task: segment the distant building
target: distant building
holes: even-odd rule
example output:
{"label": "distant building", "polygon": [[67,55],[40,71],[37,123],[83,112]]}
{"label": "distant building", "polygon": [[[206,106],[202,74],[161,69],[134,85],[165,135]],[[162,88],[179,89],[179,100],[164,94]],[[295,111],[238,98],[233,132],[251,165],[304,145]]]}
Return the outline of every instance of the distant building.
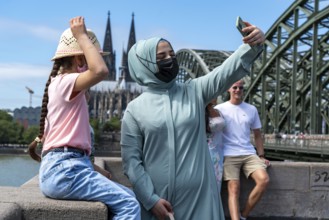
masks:
{"label": "distant building", "polygon": [[17,108],[16,108],[13,115],[14,121],[16,121],[22,125],[25,127],[23,128],[28,128],[28,127],[36,125],[39,126],[40,116],[41,111],[41,107],[34,107],[36,108],[30,107],[23,107],[19,109]]}
{"label": "distant building", "polygon": [[113,49],[111,25],[110,20],[110,14],[109,12],[107,22],[103,47],[103,51],[110,52],[109,55],[104,57],[105,62],[109,70],[109,75],[108,79],[101,82],[91,88],[91,97],[89,103],[89,109],[91,118],[96,118],[103,122],[114,116],[121,118],[128,103],[135,98],[142,92],[143,88],[133,81],[129,73],[128,64],[128,53],[130,49],[136,42],[136,37],[134,19],[134,14],[132,14],[132,18],[128,40],[128,44],[126,49],[123,48],[122,55],[121,64],[119,68],[119,77],[117,81],[116,76],[116,55]]}

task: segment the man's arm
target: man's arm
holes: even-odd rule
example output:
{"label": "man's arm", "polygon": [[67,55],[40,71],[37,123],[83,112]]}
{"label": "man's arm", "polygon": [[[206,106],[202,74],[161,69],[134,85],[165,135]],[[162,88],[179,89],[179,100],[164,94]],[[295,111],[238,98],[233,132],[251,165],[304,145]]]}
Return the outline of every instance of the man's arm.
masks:
{"label": "man's arm", "polygon": [[257,150],[257,154],[261,157],[264,157],[265,155],[263,143],[261,132],[261,130],[259,129],[255,129],[253,130],[254,136],[255,146]]}
{"label": "man's arm", "polygon": [[270,166],[270,162],[265,158],[265,154],[263,142],[262,138],[262,134],[260,129],[255,129],[253,130],[254,136],[254,140],[257,151],[258,156],[262,159],[263,159],[265,164],[268,166]]}

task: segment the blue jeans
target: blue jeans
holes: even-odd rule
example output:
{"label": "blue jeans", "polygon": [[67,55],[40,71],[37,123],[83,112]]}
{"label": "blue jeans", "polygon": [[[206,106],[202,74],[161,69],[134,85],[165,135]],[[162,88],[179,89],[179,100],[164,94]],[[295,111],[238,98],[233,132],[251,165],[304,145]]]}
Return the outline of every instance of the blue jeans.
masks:
{"label": "blue jeans", "polygon": [[113,214],[114,214],[113,219],[117,220],[140,219],[140,207],[138,202],[135,197],[134,193],[129,189],[108,179],[94,170],[88,156],[74,152],[49,152],[42,160],[39,172],[39,184],[42,192],[45,196],[56,199],[78,200],[93,201],[99,201],[105,203]]}

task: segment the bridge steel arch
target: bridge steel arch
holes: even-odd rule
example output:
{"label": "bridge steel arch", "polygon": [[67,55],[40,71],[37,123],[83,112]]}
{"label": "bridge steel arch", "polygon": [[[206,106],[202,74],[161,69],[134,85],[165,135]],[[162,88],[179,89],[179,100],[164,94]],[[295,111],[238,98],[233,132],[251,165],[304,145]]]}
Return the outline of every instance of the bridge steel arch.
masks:
{"label": "bridge steel arch", "polygon": [[208,73],[227,59],[233,52],[226,51],[206,50],[181,49],[182,50],[177,51],[176,56],[179,64],[180,70],[179,74],[176,81],[184,82],[190,79],[199,77]]}
{"label": "bridge steel arch", "polygon": [[[275,22],[267,32],[262,56],[254,63],[251,74],[245,78],[246,83],[245,100],[257,106],[262,122],[264,133],[283,132],[294,133],[299,131],[314,134],[329,134],[329,128],[329,5],[329,0],[296,0]],[[225,60],[233,52],[183,49],[176,52],[180,67],[179,81],[185,81],[206,74]]]}

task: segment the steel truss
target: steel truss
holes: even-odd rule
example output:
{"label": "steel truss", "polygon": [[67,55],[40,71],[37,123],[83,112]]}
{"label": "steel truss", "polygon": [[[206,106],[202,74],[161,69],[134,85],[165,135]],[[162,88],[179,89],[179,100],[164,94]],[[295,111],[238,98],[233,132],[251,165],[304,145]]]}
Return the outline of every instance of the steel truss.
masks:
{"label": "steel truss", "polygon": [[[296,0],[277,20],[267,32],[263,55],[254,63],[251,74],[246,79],[247,88],[245,92],[245,100],[255,105],[258,109],[262,122],[264,133],[283,132],[293,133],[300,132],[307,132],[313,134],[329,134],[329,128],[329,46],[329,5],[328,0]],[[183,81],[204,75],[223,62],[232,52],[184,49],[177,52],[177,56],[180,66],[180,73],[177,81]]]}

